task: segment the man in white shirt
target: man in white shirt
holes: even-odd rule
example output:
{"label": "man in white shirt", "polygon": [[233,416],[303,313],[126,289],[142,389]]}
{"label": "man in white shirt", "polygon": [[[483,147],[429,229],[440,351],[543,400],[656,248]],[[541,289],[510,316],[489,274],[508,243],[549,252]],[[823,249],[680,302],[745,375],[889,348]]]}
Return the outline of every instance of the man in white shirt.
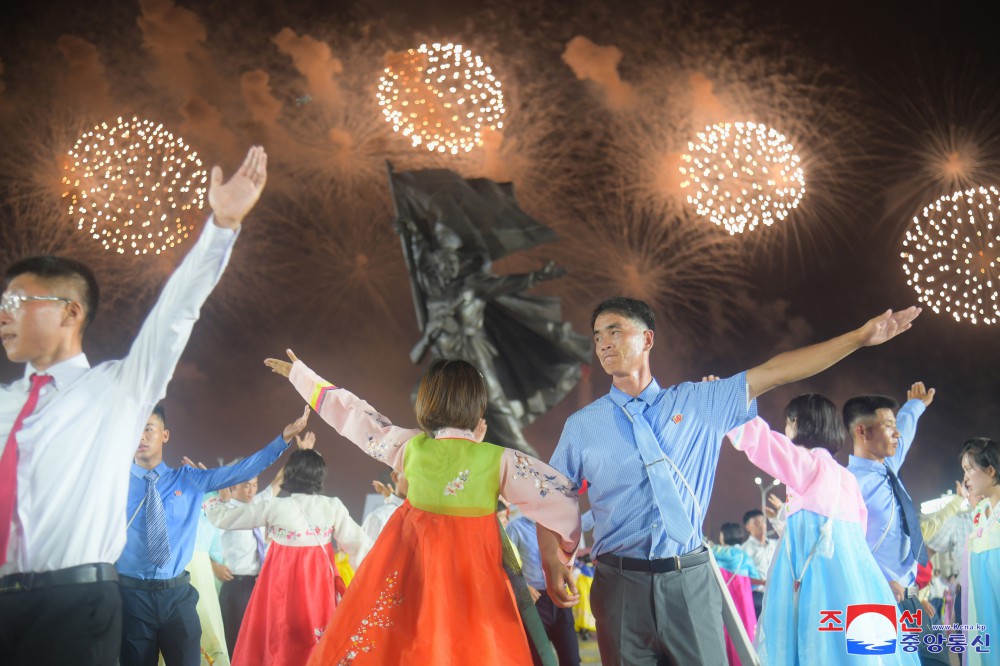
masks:
{"label": "man in white shirt", "polygon": [[[767,537],[767,523],[764,515],[760,510],[755,509],[745,512],[743,519],[744,527],[750,537],[740,546],[753,560],[758,571],[766,579],[777,545],[778,541]],[[761,611],[765,585],[755,585],[753,589],[753,597],[756,614],[759,618]]]}
{"label": "man in white shirt", "polygon": [[384,504],[371,511],[365,518],[362,524],[362,530],[375,542],[394,512],[403,502],[406,498],[408,490],[408,482],[403,472],[392,470],[391,475],[393,488],[384,500]]}
{"label": "man in white shirt", "polygon": [[[223,552],[223,562],[230,575],[222,584],[219,595],[227,644],[231,658],[235,648],[240,628],[266,552],[266,545],[262,527],[249,530],[223,530],[220,539]],[[258,482],[256,477],[243,483],[237,484],[229,489],[230,498],[228,503],[232,505],[256,503],[272,496],[272,486],[268,486],[263,492],[257,493]]]}
{"label": "man in white shirt", "polygon": [[266,180],[266,156],[262,148],[253,147],[236,174],[224,184],[221,168],[213,168],[208,198],[213,213],[198,240],[174,272],[124,359],[91,366],[82,350],[84,333],[97,311],[99,289],[91,271],[79,262],[47,255],[21,260],[6,270],[6,288],[0,301],[0,340],[10,362],[27,364],[23,378],[0,388],[0,608],[0,652],[7,664],[113,665],[121,648],[121,602],[114,565],[126,543],[126,499],[129,487],[128,469],[150,413],[164,394],[202,306],[223,273],[242,222],[259,197]]}

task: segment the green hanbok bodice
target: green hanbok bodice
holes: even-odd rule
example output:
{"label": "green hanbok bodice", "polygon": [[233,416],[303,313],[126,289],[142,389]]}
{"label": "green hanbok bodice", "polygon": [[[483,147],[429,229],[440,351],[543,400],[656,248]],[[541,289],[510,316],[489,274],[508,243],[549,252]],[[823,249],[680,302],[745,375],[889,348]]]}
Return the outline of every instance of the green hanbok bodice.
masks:
{"label": "green hanbok bodice", "polygon": [[404,455],[404,472],[409,484],[407,498],[412,506],[423,511],[451,516],[476,517],[495,513],[499,489],[499,473],[504,448],[495,445],[462,439],[436,439],[421,433],[407,443]]}

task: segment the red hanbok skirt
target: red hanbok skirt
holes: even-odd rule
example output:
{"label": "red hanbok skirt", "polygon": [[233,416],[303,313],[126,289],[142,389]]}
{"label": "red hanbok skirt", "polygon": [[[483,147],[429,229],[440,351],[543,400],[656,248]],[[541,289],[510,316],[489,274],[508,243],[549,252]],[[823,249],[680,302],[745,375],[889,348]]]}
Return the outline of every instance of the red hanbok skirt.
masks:
{"label": "red hanbok skirt", "polygon": [[318,643],[337,606],[336,596],[339,574],[330,571],[335,555],[331,544],[308,546],[289,546],[273,542],[270,546],[245,614],[232,660],[232,666],[304,666]]}
{"label": "red hanbok skirt", "polygon": [[532,659],[511,586],[502,566],[502,553],[497,516],[455,517],[422,511],[405,502],[394,513],[358,571],[309,662],[310,666],[459,666],[531,666]]}

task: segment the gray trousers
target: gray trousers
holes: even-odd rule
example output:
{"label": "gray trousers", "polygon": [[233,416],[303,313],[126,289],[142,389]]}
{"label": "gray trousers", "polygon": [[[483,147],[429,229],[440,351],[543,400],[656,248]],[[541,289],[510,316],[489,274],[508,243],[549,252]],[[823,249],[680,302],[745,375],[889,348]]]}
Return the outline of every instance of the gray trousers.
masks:
{"label": "gray trousers", "polygon": [[657,574],[625,571],[599,563],[596,568],[591,597],[602,664],[606,666],[727,666],[724,642],[721,592],[708,562],[678,571]]}

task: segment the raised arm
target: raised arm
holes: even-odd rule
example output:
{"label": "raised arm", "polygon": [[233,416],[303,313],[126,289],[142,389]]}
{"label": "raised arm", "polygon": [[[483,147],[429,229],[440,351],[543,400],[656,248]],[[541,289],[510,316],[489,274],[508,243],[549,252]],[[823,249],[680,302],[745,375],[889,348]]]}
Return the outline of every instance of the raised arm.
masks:
{"label": "raised arm", "polygon": [[323,379],[295,357],[291,350],[286,350],[292,363],[274,359],[266,359],[265,363],[274,372],[289,378],[294,387],[319,416],[342,435],[354,443],[370,456],[401,471],[403,464],[403,452],[407,441],[422,432],[417,429],[406,429],[395,426],[366,402],[345,389],[339,388]]}
{"label": "raised arm", "polygon": [[510,504],[514,504],[526,516],[558,534],[561,540],[560,544],[566,563],[570,562],[579,542],[581,530],[577,488],[567,477],[548,465],[528,455],[512,449],[505,449],[501,458],[500,481],[500,493]]}
{"label": "raised arm", "polygon": [[898,471],[904,462],[916,435],[917,423],[926,409],[933,401],[936,391],[932,388],[927,390],[923,382],[915,382],[907,392],[907,401],[898,411],[896,415],[896,427],[900,435],[896,452],[887,462],[894,470]]}
{"label": "raised arm", "polygon": [[163,397],[176,365],[186,345],[203,304],[220,278],[227,264],[242,220],[257,201],[266,180],[266,155],[261,147],[253,147],[238,172],[227,182],[223,183],[221,169],[214,167],[208,200],[214,212],[198,240],[167,282],[157,302],[147,317],[128,354],[114,369],[120,391],[130,399],[146,404],[153,404]]}
{"label": "raised arm", "polygon": [[236,530],[251,529],[266,525],[268,514],[273,500],[267,500],[251,503],[241,503],[234,505],[224,502],[217,494],[208,498],[203,504],[203,508],[210,522],[218,528],[228,530]]}
{"label": "raised arm", "polygon": [[879,345],[908,330],[921,311],[919,307],[911,307],[905,310],[894,312],[890,310],[870,320],[859,328],[827,341],[780,354],[747,372],[747,379],[751,400],[776,387],[812,376],[832,366],[861,347]]}
{"label": "raised arm", "polygon": [[817,459],[806,449],[797,446],[784,435],[773,431],[763,419],[756,417],[750,421],[733,429],[727,433],[727,438],[737,450],[743,451],[749,460],[757,467],[778,479],[794,492],[801,494],[809,487],[820,472],[820,465]]}
{"label": "raised arm", "polygon": [[310,409],[305,408],[302,415],[287,425],[279,436],[262,449],[233,465],[192,472],[198,474],[193,479],[203,491],[212,491],[230,487],[256,477],[279,458],[288,447],[290,441],[306,427]]}

